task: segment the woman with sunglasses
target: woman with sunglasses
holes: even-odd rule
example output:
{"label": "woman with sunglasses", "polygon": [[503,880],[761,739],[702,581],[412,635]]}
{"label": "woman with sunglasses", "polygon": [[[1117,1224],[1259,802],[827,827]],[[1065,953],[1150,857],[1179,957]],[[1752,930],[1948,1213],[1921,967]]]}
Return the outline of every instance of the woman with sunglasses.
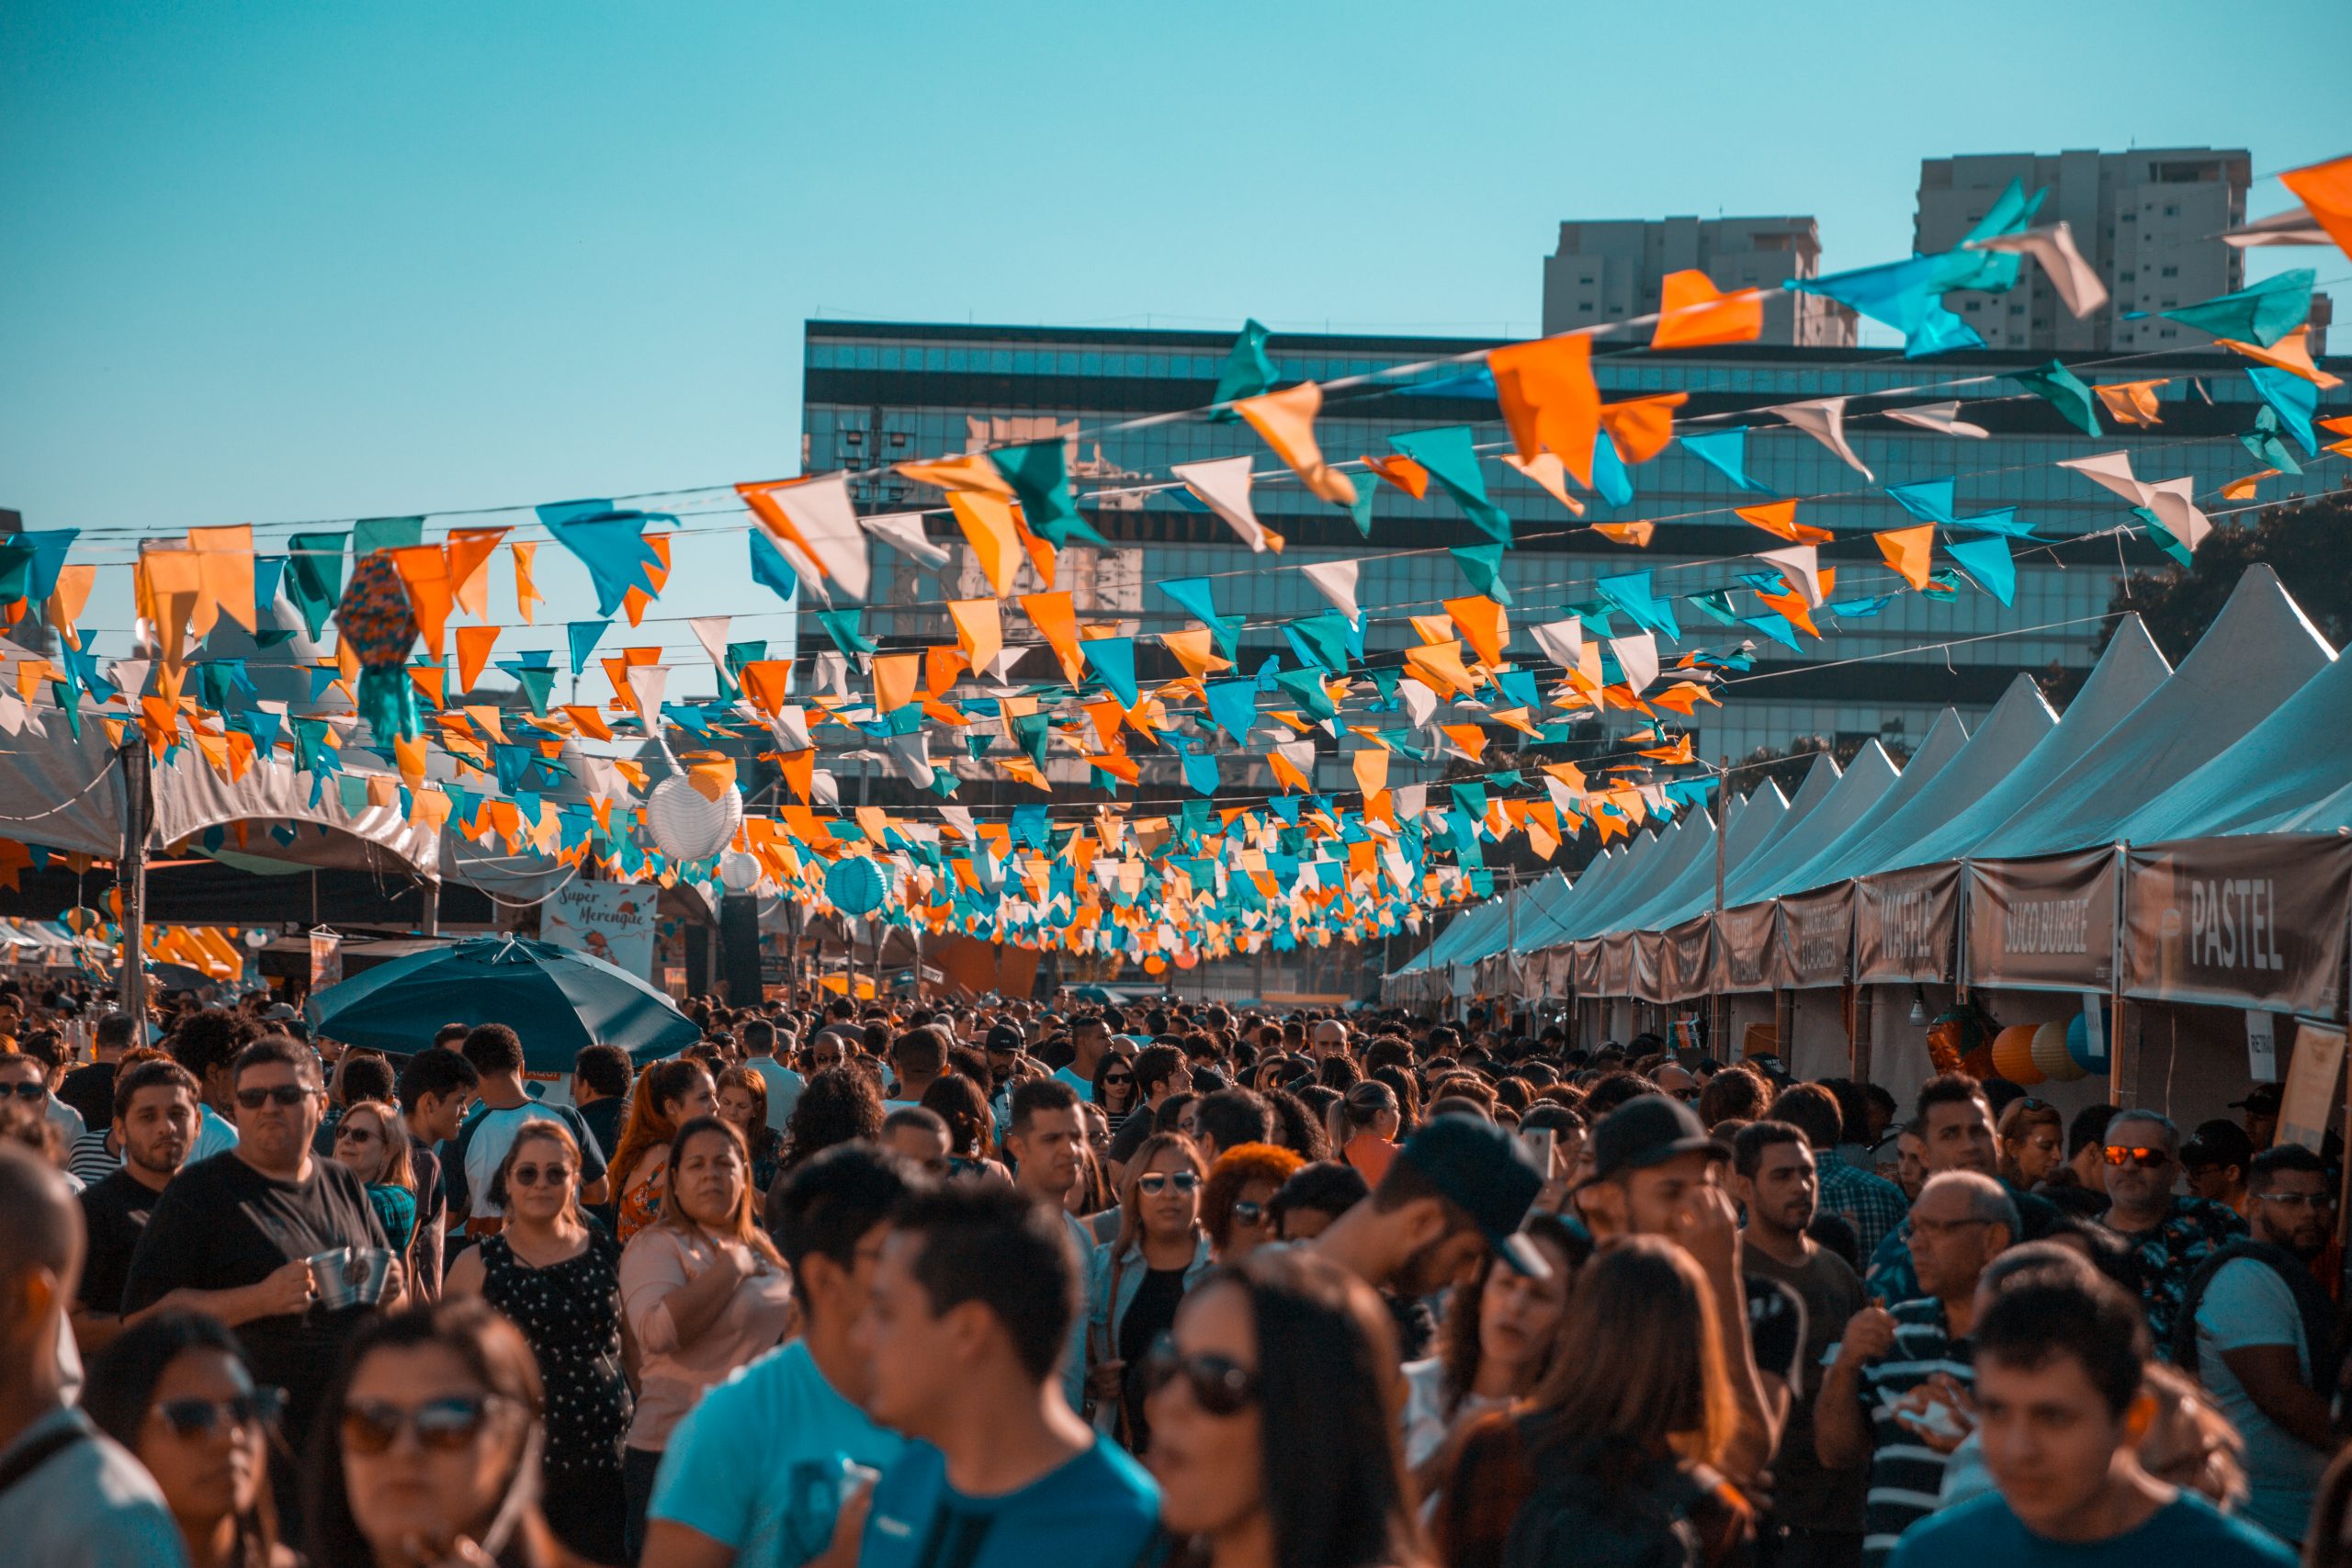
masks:
{"label": "woman with sunglasses", "polygon": [[332,1157],[359,1177],[393,1251],[405,1259],[415,1231],[417,1203],[409,1138],[404,1123],[391,1107],[379,1100],[363,1100],[347,1104],[334,1129]]}
{"label": "woman with sunglasses", "polygon": [[520,1127],[493,1179],[492,1195],[508,1217],[503,1229],[461,1255],[452,1266],[444,1289],[448,1297],[480,1295],[522,1330],[536,1357],[545,1392],[544,1491],[548,1517],[566,1546],[594,1563],[616,1564],[624,1561],[622,1447],[635,1405],[625,1369],[617,1242],[582,1219],[577,1203],[580,1148],[564,1124],[542,1119]]}
{"label": "woman with sunglasses", "polygon": [[233,1335],[214,1317],[173,1308],[126,1329],[89,1363],[81,1405],[96,1426],[135,1455],[155,1481],[185,1541],[190,1568],[289,1568],[300,1560],[278,1541],[267,1482],[268,1451],[282,1403],[282,1391],[256,1386]]}
{"label": "woman with sunglasses", "polygon": [[1241,1145],[1221,1156],[1209,1174],[1201,1200],[1202,1224],[1208,1236],[1214,1259],[1221,1265],[1238,1262],[1274,1235],[1269,1206],[1273,1194],[1305,1161],[1292,1150],[1265,1144]]}
{"label": "woman with sunglasses", "polygon": [[1137,1087],[1134,1058],[1107,1051],[1099,1064],[1091,1084],[1091,1100],[1102,1111],[1114,1139],[1136,1109]]}
{"label": "woman with sunglasses", "polygon": [[1172,1324],[1183,1294],[1211,1266],[1210,1246],[1198,1223],[1204,1170],[1198,1148],[1181,1134],[1156,1134],[1139,1145],[1123,1182],[1119,1235],[1096,1249],[1089,1277],[1088,1392],[1095,1403],[1098,1428],[1114,1434],[1132,1453],[1141,1456],[1149,1446],[1139,1372],[1142,1355]]}
{"label": "woman with sunglasses", "polygon": [[1397,1388],[1389,1314],[1369,1285],[1310,1251],[1258,1251],[1246,1263],[1216,1270],[1184,1303],[1169,1336],[1145,1359],[1142,1379],[1155,1442],[1147,1463],[1162,1488],[1162,1524],[1182,1541],[1188,1568],[1412,1568],[1424,1560],[1411,1519],[1395,1437]]}
{"label": "woman with sunglasses", "polygon": [[659,1221],[638,1233],[622,1253],[619,1278],[628,1326],[641,1357],[638,1401],[622,1457],[628,1514],[624,1562],[634,1562],[641,1547],[647,1505],[671,1431],[709,1387],[782,1341],[792,1322],[790,1276],[772,1241],[757,1223],[747,1154],[735,1128],[713,1115],[686,1122],[671,1145],[665,1177],[669,1200]]}
{"label": "woman with sunglasses", "polygon": [[649,1066],[633,1085],[629,1116],[608,1168],[617,1184],[617,1238],[624,1247],[662,1213],[668,1156],[680,1125],[695,1118],[713,1116],[718,1109],[714,1078],[699,1061],[682,1056]]}
{"label": "woman with sunglasses", "polygon": [[306,1500],[311,1568],[424,1568],[495,1563],[501,1568],[568,1568],[578,1561],[561,1549],[547,1524],[539,1501],[542,1387],[529,1347],[518,1328],[480,1299],[445,1299],[436,1304],[375,1321],[353,1339],[324,1407],[330,1420],[311,1458]]}

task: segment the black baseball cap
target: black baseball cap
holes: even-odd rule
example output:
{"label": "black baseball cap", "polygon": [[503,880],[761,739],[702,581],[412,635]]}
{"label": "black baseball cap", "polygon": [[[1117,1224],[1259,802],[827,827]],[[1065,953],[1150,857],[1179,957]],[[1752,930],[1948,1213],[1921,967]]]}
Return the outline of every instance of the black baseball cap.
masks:
{"label": "black baseball cap", "polygon": [[2236,1166],[2245,1174],[2256,1152],[2250,1137],[2238,1123],[2225,1120],[2214,1120],[2200,1123],[2180,1151],[2180,1161],[2185,1168]]}
{"label": "black baseball cap", "polygon": [[2228,1108],[2250,1111],[2261,1114],[2275,1116],[2280,1111],[2283,1096],[2283,1086],[2275,1082],[2253,1085],[2245,1099],[2229,1104]]}
{"label": "black baseball cap", "polygon": [[1432,1117],[1402,1145],[1396,1157],[1408,1164],[1452,1203],[1469,1214],[1491,1247],[1516,1272],[1538,1279],[1548,1278],[1551,1269],[1540,1251],[1519,1231],[1545,1179],[1521,1156],[1510,1134],[1490,1122],[1470,1116],[1444,1114]]}
{"label": "black baseball cap", "polygon": [[1717,1160],[1728,1160],[1733,1153],[1728,1145],[1709,1135],[1693,1110],[1681,1101],[1662,1094],[1646,1094],[1630,1100],[1600,1120],[1590,1137],[1593,1169],[1587,1184],[1631,1171],[1648,1168],[1691,1153],[1703,1153]]}
{"label": "black baseball cap", "polygon": [[990,1054],[1022,1051],[1025,1043],[1023,1034],[1018,1027],[1008,1023],[1000,1023],[991,1027],[985,1038],[985,1051]]}

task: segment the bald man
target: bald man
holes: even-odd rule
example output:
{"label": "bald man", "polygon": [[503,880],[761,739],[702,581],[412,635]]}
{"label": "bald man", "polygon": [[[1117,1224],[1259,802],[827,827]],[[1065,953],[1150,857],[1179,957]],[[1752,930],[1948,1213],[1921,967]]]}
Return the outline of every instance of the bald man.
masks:
{"label": "bald man", "polygon": [[0,1145],[0,1535],[10,1561],[67,1568],[132,1568],[150,1563],[175,1568],[187,1562],[182,1539],[155,1483],[132,1456],[101,1433],[68,1400],[59,1347],[78,1285],[84,1247],[79,1209],[61,1175],[45,1162],[14,1145]]}

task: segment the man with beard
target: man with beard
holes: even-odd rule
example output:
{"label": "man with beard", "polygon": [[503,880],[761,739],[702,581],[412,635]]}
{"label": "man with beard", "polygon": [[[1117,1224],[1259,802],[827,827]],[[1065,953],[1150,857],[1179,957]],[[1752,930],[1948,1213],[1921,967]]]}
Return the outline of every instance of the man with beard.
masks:
{"label": "man with beard", "polygon": [[1775,1460],[1772,1515],[1759,1529],[1759,1560],[1779,1568],[1835,1568],[1860,1561],[1867,1473],[1861,1465],[1835,1471],[1820,1464],[1813,1444],[1813,1405],[1819,1393],[1820,1370],[1845,1324],[1868,1303],[1860,1279],[1843,1258],[1815,1242],[1807,1233],[1818,1199],[1815,1156],[1808,1134],[1792,1123],[1767,1120],[1743,1126],[1734,1139],[1733,1192],[1746,1211],[1742,1263],[1751,1273],[1779,1281],[1802,1301],[1806,1330],[1791,1392],[1792,1404]]}
{"label": "man with beard", "polygon": [[2337,1317],[2312,1266],[2328,1247],[2336,1201],[2321,1157],[2300,1144],[2273,1146],[2252,1157],[2248,1176],[2250,1240],[2225,1247],[2195,1271],[2188,1284],[2176,1347],[2177,1362],[2197,1375],[2244,1438],[2251,1495],[2244,1512],[2284,1540],[2299,1541],[2311,1517],[2314,1493],[2336,1444],[2329,1420]]}
{"label": "man with beard", "polygon": [[1804,1337],[1804,1310],[1796,1295],[1776,1280],[1743,1272],[1741,1239],[1730,1197],[1720,1183],[1732,1148],[1708,1134],[1690,1105],[1654,1092],[1627,1100],[1599,1121],[1588,1145],[1592,1168],[1572,1199],[1596,1242],[1603,1245],[1623,1235],[1652,1235],[1673,1241],[1697,1262],[1709,1280],[1716,1308],[1716,1335],[1736,1400],[1739,1425],[1718,1466],[1735,1484],[1752,1482],[1765,1470],[1774,1452]]}
{"label": "man with beard", "polygon": [[2142,1280],[2142,1303],[2158,1357],[2169,1360],[2189,1277],[2214,1253],[2246,1235],[2246,1222],[2223,1205],[2173,1190],[2178,1176],[2178,1134],[2168,1117],[2152,1109],[2121,1111],[2109,1125],[2102,1155],[2109,1206],[2101,1223],[2133,1247]]}
{"label": "man with beard", "polygon": [[1541,1279],[1550,1271],[1539,1250],[1518,1232],[1544,1179],[1518,1156],[1509,1134],[1482,1119],[1449,1114],[1434,1116],[1401,1147],[1372,1195],[1338,1216],[1312,1245],[1382,1292],[1397,1318],[1400,1358],[1408,1361],[1425,1357],[1433,1326],[1422,1299],[1468,1278],[1490,1248],[1519,1272]]}
{"label": "man with beard", "polygon": [[[1955,1171],[1972,1172],[1999,1180],[1997,1132],[1990,1103],[1977,1079],[1955,1072],[1928,1079],[1919,1090],[1913,1130],[1920,1142],[1925,1179]],[[1864,1275],[1871,1295],[1890,1305],[1929,1294],[1913,1263],[1910,1243],[1911,1221],[1907,1219],[1886,1235],[1871,1257]],[[2041,1238],[2057,1226],[2058,1211],[2047,1199],[2003,1186],[2017,1211],[2021,1231],[2012,1230],[2008,1243]]]}
{"label": "man with beard", "polygon": [[[88,1236],[85,1259],[71,1322],[81,1348],[95,1350],[148,1312],[127,1318],[120,1310],[131,1257],[162,1190],[182,1168],[197,1135],[199,1087],[193,1076],[172,1061],[141,1061],[117,1078],[112,1120],[114,1141],[123,1159],[120,1167],[78,1194]],[[240,1293],[183,1291],[148,1311],[169,1305],[203,1309],[233,1326],[245,1303],[230,1298]]]}

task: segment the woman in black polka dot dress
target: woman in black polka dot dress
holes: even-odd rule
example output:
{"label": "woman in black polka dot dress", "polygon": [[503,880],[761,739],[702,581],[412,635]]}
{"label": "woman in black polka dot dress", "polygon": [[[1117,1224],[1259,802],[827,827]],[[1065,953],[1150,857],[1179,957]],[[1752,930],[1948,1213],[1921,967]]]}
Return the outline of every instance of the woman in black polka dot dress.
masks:
{"label": "woman in black polka dot dress", "polygon": [[594,1563],[623,1563],[622,1444],[633,1415],[633,1397],[625,1373],[617,1242],[582,1219],[577,1205],[580,1150],[568,1130],[557,1121],[537,1120],[524,1123],[496,1174],[492,1196],[507,1215],[505,1228],[462,1255],[451,1267],[446,1288],[447,1294],[479,1294],[516,1325],[537,1356],[545,1391],[544,1510],[564,1545]]}

